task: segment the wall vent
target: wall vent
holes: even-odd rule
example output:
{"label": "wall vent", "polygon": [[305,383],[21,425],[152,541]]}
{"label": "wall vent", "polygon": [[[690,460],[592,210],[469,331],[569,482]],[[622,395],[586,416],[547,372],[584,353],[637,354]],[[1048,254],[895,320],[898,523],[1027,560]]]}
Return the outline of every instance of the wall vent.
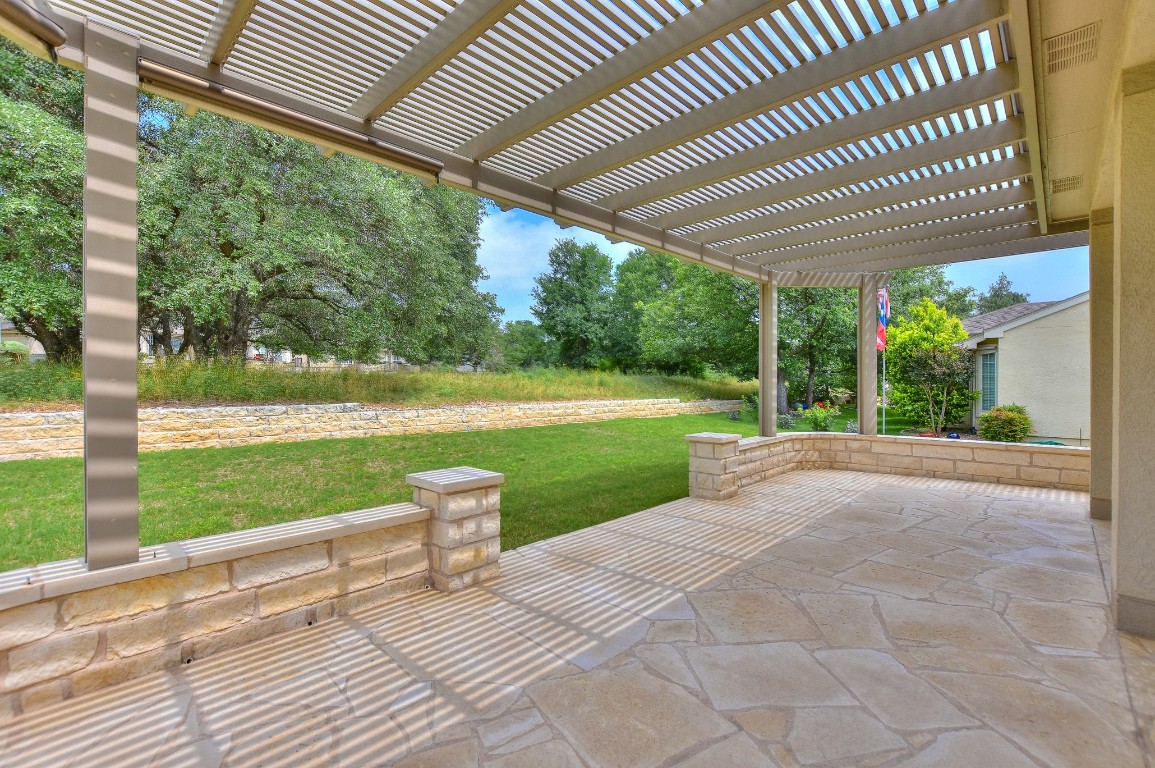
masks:
{"label": "wall vent", "polygon": [[1047,74],[1053,74],[1094,61],[1098,58],[1101,22],[1096,22],[1045,40],[1043,45]]}
{"label": "wall vent", "polygon": [[1082,188],[1083,182],[1083,175],[1065,176],[1051,180],[1051,193],[1054,195],[1078,190]]}

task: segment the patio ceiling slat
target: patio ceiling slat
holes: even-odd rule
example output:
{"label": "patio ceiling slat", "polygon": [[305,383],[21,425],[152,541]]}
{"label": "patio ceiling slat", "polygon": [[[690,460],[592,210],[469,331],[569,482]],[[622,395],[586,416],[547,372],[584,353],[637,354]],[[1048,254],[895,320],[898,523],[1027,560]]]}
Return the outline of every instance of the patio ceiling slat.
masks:
{"label": "patio ceiling slat", "polygon": [[952,242],[938,242],[928,243],[926,249],[912,255],[890,256],[869,261],[859,261],[825,269],[818,272],[838,272],[887,271],[908,267],[957,263],[981,259],[1026,254],[1088,245],[1085,231],[1067,231],[1043,235],[1037,225],[1028,225],[1012,231],[1008,229],[998,230],[964,239],[957,238]]}
{"label": "patio ceiling slat", "polygon": [[[809,174],[786,181],[705,203],[656,218],[652,223],[665,229],[675,229],[694,223],[710,221],[732,213],[751,211],[806,195],[910,168],[916,168],[992,147],[1007,145],[1023,139],[1025,128],[1020,118],[1011,118],[1006,121],[961,132],[933,141],[928,141],[851,163],[846,163],[822,172]],[[708,228],[702,234],[709,235]]]}
{"label": "patio ceiling slat", "polygon": [[866,138],[903,125],[933,117],[1010,92],[1017,87],[1017,74],[1013,67],[1005,64],[999,68],[883,105],[857,114],[854,119],[832,121],[807,132],[764,144],[753,150],[720,159],[712,163],[670,176],[645,186],[617,193],[596,201],[600,205],[615,210],[630,210],[648,202],[671,197],[680,193],[736,177],[788,158],[805,156],[821,150],[861,138]]}
{"label": "patio ceiling slat", "polygon": [[911,239],[867,249],[835,251],[827,255],[814,258],[767,265],[773,268],[806,271],[842,267],[866,260],[880,263],[915,255],[927,251],[939,251],[970,247],[976,244],[993,242],[999,239],[1014,240],[1042,235],[1033,210],[1027,215],[1002,212],[989,213],[980,218],[989,220],[987,225],[975,222],[961,221],[953,228],[943,227],[944,234],[940,237]]}
{"label": "patio ceiling slat", "polygon": [[570,115],[627,85],[642,76],[680,58],[731,30],[739,28],[787,1],[729,0],[725,3],[713,2],[699,7],[576,78],[459,147],[457,153],[476,159],[484,159],[548,125]]}
{"label": "patio ceiling slat", "polygon": [[949,218],[1032,202],[1034,194],[1028,186],[1018,185],[982,193],[968,194],[951,193],[951,196],[920,204],[905,203],[899,206],[889,206],[890,210],[874,212],[833,220],[827,220],[741,242],[753,252],[806,245],[820,238],[826,240],[870,234],[879,230],[879,220],[884,213],[886,225],[896,227],[913,225],[921,222]]}
{"label": "patio ceiling slat", "polygon": [[845,238],[822,240],[791,248],[774,250],[751,255],[749,259],[757,263],[785,269],[816,269],[840,263],[848,251],[856,251],[900,243],[908,243],[967,233],[979,229],[1033,222],[1038,220],[1032,206],[1020,206],[1008,208],[989,208],[947,219],[929,219],[908,225],[875,230],[869,233]]}
{"label": "patio ceiling slat", "polygon": [[[818,205],[799,206],[781,212],[712,229],[707,243],[723,243],[737,238],[757,236],[773,230],[815,222],[834,217],[849,215],[997,183],[1027,176],[1030,170],[1029,162],[1022,156],[949,172],[867,193],[846,196]],[[879,220],[879,227],[885,227],[885,221]]]}

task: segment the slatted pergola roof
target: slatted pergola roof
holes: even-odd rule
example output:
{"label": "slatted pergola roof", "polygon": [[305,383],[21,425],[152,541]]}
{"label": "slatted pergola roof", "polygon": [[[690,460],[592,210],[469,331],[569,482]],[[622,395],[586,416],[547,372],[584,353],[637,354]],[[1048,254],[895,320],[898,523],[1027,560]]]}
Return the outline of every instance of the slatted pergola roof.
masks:
{"label": "slatted pergola roof", "polygon": [[761,280],[770,271],[864,272],[1046,250],[1086,244],[1085,220],[1057,222],[1048,215],[1025,0],[530,0],[51,0],[70,41],[60,51],[66,60],[87,15],[140,35],[142,87],[203,107],[283,128],[329,149],[362,154],[528,210]]}

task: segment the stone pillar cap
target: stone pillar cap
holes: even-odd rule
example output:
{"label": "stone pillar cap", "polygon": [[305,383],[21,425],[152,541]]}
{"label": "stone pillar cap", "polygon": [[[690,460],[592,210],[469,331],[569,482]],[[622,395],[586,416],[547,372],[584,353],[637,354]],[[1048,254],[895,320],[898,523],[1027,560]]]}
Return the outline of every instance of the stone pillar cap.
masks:
{"label": "stone pillar cap", "polygon": [[708,432],[691,434],[686,436],[687,441],[694,442],[705,443],[722,444],[736,442],[742,439],[742,434]]}
{"label": "stone pillar cap", "polygon": [[456,467],[454,468],[406,474],[406,482],[411,486],[439,493],[457,493],[496,486],[504,482],[504,474],[469,467]]}

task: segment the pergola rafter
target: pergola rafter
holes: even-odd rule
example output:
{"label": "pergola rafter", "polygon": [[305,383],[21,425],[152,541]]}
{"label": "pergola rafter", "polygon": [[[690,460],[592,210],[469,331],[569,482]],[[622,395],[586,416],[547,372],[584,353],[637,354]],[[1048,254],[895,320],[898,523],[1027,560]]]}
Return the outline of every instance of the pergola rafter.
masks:
{"label": "pergola rafter", "polygon": [[[1017,185],[973,194],[952,193],[947,197],[920,204],[909,203],[897,205],[884,213],[879,213],[892,228],[910,226],[926,222],[960,217],[1033,202],[1034,194],[1028,185]],[[880,231],[874,215],[868,214],[833,220],[827,220],[741,242],[739,246],[727,246],[732,250],[752,254],[758,254],[777,249],[826,244],[836,239],[870,235]],[[889,233],[894,229],[882,230]]]}
{"label": "pergola rafter", "polygon": [[876,231],[855,237],[809,243],[797,247],[760,253],[750,259],[762,265],[778,269],[814,270],[843,264],[848,257],[867,249],[897,247],[909,248],[923,245],[934,240],[974,232],[976,225],[974,219],[981,218],[982,226],[994,229],[1022,224],[1036,223],[1037,217],[1032,206],[1018,206],[1004,209],[990,209],[950,219],[934,220],[898,228]]}
{"label": "pergola rafter", "polygon": [[[819,204],[803,205],[777,213],[772,217],[760,217],[715,228],[699,235],[712,243],[727,243],[721,248],[739,255],[747,250],[741,242],[731,244],[727,241],[760,236],[771,230],[820,223],[826,219],[878,211],[885,208],[1024,178],[1029,174],[1030,164],[1023,156],[1014,157],[929,176],[915,181],[900,182],[865,193],[848,194]],[[885,216],[874,216],[876,228],[886,228]],[[756,247],[753,252],[765,251],[766,247]],[[816,231],[814,239],[821,239],[821,234]]]}
{"label": "pergola rafter", "polygon": [[[904,147],[861,160],[836,166],[825,171],[805,174],[771,185],[707,202],[647,220],[657,226],[671,230],[745,211],[753,211],[831,190],[941,163],[954,159],[1016,144],[1024,138],[1024,127],[1020,118],[1012,117],[1007,120],[967,130],[938,139]],[[688,235],[694,239],[697,232],[709,233],[707,228]]]}
{"label": "pergola rafter", "polygon": [[553,187],[563,188],[597,176],[725,127],[787,105],[793,101],[822,92],[942,46],[996,22],[1003,16],[1003,3],[999,0],[978,0],[941,7],[833,51],[806,64],[762,81],[713,103],[710,108],[691,111],[660,125],[541,175],[535,181]]}
{"label": "pergola rafter", "polygon": [[857,113],[852,120],[834,120],[739,153],[598,199],[595,203],[610,209],[624,211],[655,201],[696,190],[783,162],[802,158],[858,140],[868,139],[910,125],[924,122],[1013,93],[1017,87],[1018,72],[1013,65],[1004,64],[980,74],[958,80]]}
{"label": "pergola rafter", "polygon": [[413,91],[430,75],[459,53],[518,4],[518,0],[478,0],[457,6],[446,18],[415,45],[412,49],[384,74],[349,108],[350,112],[371,123]]}
{"label": "pergola rafter", "polygon": [[202,56],[218,67],[224,65],[232,51],[256,7],[258,0],[223,0],[218,10],[212,26],[201,48]]}
{"label": "pergola rafter", "polygon": [[787,5],[788,0],[729,0],[708,3],[669,23],[660,30],[582,74],[560,88],[457,148],[459,154],[479,160],[485,159],[549,125],[621,89],[645,75],[700,48],[713,40]]}

